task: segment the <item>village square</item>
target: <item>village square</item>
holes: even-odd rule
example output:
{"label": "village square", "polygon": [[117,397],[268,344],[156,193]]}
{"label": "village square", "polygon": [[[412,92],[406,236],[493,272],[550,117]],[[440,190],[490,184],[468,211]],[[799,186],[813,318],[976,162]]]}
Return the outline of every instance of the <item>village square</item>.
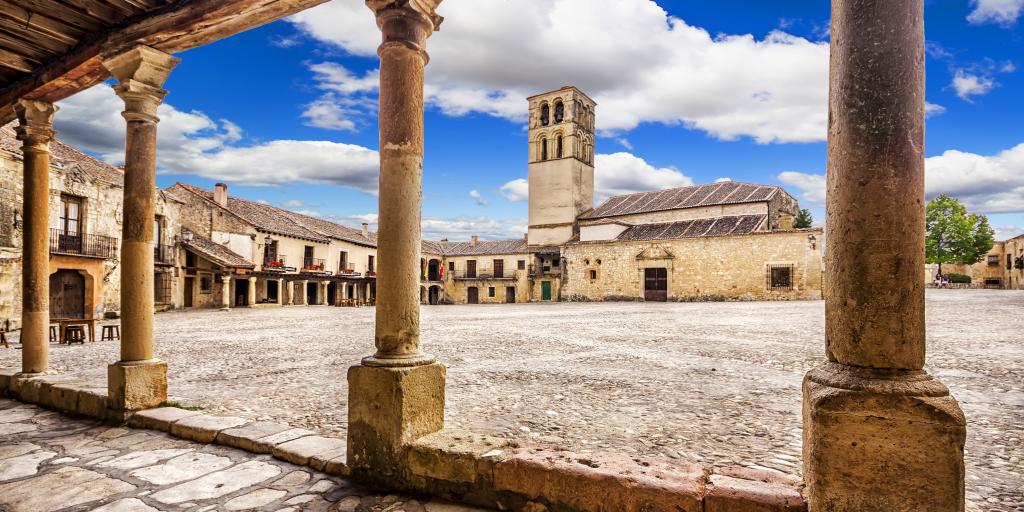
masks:
{"label": "village square", "polygon": [[[1024,229],[1013,223],[1024,209],[1015,184],[1020,146],[988,158],[954,150],[925,154],[924,131],[947,107],[923,100],[942,96],[925,82],[924,59],[955,59],[924,38],[925,2],[832,1],[828,29],[813,26],[803,38],[779,32],[803,22],[783,18],[762,40],[708,35],[650,0],[606,2],[623,19],[639,9],[672,42],[648,51],[711,45],[720,58],[745,44],[819,58],[818,103],[800,106],[799,80],[766,78],[762,85],[731,98],[727,81],[700,88],[700,108],[626,101],[599,69],[484,93],[444,81],[488,60],[459,68],[442,38],[433,63],[430,48],[451,24],[458,41],[474,16],[498,21],[501,7],[436,0],[332,0],[204,1],[10,0],[0,7],[0,511],[144,511],[671,512],[1024,511]],[[302,94],[318,90],[294,136],[264,142],[228,120],[171,106],[177,72],[193,82],[205,49],[244,53],[240,37],[256,32],[277,52],[314,44],[308,55],[376,67],[357,72],[334,62],[301,61],[317,85],[293,87]],[[632,153],[638,140],[655,156],[674,146],[649,130],[703,131],[716,139],[685,143],[671,157],[698,166],[742,149],[760,170],[691,178],[674,166],[654,167]],[[1017,71],[1012,60],[957,69],[951,87],[971,107]],[[813,145],[802,157],[821,162],[822,174],[767,170],[803,151],[765,149],[763,145]],[[512,166],[523,176],[464,191],[461,204],[449,193],[465,180]],[[234,102],[210,90],[192,98],[196,105]],[[766,103],[773,114],[800,112],[791,124],[759,117]],[[974,0],[968,23],[984,24],[986,3]],[[309,129],[333,130],[333,140],[303,140]],[[462,144],[476,158],[475,168],[453,159]],[[497,67],[485,83],[518,80]],[[558,8],[558,38],[573,33]]]}

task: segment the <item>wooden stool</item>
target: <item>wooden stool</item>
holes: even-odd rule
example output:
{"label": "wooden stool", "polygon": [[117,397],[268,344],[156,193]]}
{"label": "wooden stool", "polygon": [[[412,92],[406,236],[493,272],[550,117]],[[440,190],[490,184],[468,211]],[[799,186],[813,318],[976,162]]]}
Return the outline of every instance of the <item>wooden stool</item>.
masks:
{"label": "wooden stool", "polygon": [[66,341],[68,345],[78,342],[84,345],[86,336],[84,325],[68,325],[65,330]]}
{"label": "wooden stool", "polygon": [[58,325],[49,325],[49,342],[59,342],[59,329]]}
{"label": "wooden stool", "polygon": [[110,325],[103,325],[102,328],[101,341],[110,340],[120,340],[119,324],[112,324]]}

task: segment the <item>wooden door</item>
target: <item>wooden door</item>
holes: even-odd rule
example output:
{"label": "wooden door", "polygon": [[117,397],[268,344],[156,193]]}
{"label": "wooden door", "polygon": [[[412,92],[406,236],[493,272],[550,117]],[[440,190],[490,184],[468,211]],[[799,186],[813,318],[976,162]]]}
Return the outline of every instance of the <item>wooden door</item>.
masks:
{"label": "wooden door", "polygon": [[55,318],[85,318],[85,279],[79,272],[72,270],[59,270],[49,277],[50,295],[50,317]]}
{"label": "wooden door", "polygon": [[477,269],[476,260],[468,260],[467,263],[466,278],[475,278],[477,274],[476,273]]}
{"label": "wooden door", "polygon": [[659,301],[663,302],[667,301],[667,268],[645,268],[644,291],[644,297],[646,301]]}
{"label": "wooden door", "polygon": [[469,287],[467,290],[468,297],[467,302],[470,304],[479,304],[479,289],[476,287]]}
{"label": "wooden door", "polygon": [[542,284],[542,290],[541,297],[542,301],[550,301],[552,297],[551,282],[549,281],[542,281],[541,286]]}
{"label": "wooden door", "polygon": [[[184,281],[183,298],[183,307],[188,308],[193,307],[193,301],[194,279],[196,278],[190,277],[185,277]],[[225,283],[225,286],[229,286],[229,284]]]}
{"label": "wooden door", "polygon": [[516,291],[515,287],[510,286],[506,288],[506,303],[516,303]]}
{"label": "wooden door", "polygon": [[495,278],[504,278],[504,261],[500,259],[494,259],[493,262],[493,270]]}

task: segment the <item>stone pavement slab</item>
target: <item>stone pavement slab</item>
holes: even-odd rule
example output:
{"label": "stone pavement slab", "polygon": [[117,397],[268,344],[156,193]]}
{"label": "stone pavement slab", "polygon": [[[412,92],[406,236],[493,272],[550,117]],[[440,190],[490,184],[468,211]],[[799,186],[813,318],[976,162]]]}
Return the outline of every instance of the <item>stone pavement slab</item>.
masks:
{"label": "stone pavement slab", "polygon": [[[229,447],[176,439],[164,432],[107,426],[95,421],[74,418],[0,398],[0,424],[24,424],[33,427],[33,431],[0,436],[0,512],[92,511],[105,512],[213,512],[251,510],[270,512],[359,511],[472,512],[478,509],[375,493],[349,480],[315,471],[263,454],[255,454]],[[297,454],[337,450],[337,443],[313,440],[291,446]],[[270,434],[290,442],[312,434],[295,428]],[[253,437],[276,429],[248,430]],[[172,412],[162,411],[164,419],[178,415]]]}
{"label": "stone pavement slab", "polygon": [[204,443],[212,443],[220,432],[227,429],[241,426],[249,422],[245,419],[237,417],[206,415],[188,416],[172,423],[170,432],[175,436],[193,440]]}

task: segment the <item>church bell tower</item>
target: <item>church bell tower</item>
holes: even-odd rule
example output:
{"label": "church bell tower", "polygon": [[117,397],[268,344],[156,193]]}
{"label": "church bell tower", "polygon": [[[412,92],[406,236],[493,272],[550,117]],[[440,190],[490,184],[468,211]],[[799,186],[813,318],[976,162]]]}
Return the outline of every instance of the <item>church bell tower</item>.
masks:
{"label": "church bell tower", "polygon": [[578,216],[593,207],[594,185],[594,124],[596,103],[576,87],[566,86],[557,90],[529,97],[529,158],[528,163],[529,213],[528,246],[559,245],[569,240],[578,230],[576,222]]}

